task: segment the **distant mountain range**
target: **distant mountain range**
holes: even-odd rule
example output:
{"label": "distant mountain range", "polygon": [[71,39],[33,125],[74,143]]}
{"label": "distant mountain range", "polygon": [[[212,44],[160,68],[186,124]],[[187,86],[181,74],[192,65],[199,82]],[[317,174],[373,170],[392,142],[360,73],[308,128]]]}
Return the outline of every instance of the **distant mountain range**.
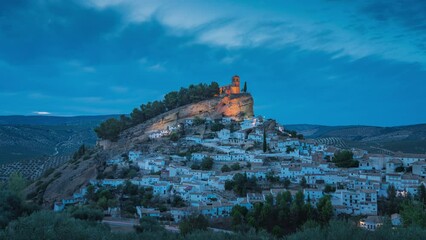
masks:
{"label": "distant mountain range", "polygon": [[396,152],[413,153],[426,153],[426,124],[422,124],[402,126],[388,127],[364,126],[329,126],[300,124],[294,125],[286,125],[286,129],[294,130],[302,134],[306,137],[316,139],[320,142],[337,145],[339,147],[353,147],[362,148],[375,153],[387,153],[391,154]]}
{"label": "distant mountain range", "polygon": [[117,117],[117,115],[104,115],[102,116],[84,116],[68,117],[46,116],[0,116],[0,163],[14,162],[20,160],[28,160],[45,156],[60,155],[70,155],[82,144],[92,145],[96,143],[97,136],[92,129],[101,122],[112,117]]}
{"label": "distant mountain range", "polygon": [[0,125],[45,125],[49,126],[62,125],[84,125],[96,123],[97,125],[101,121],[113,117],[117,117],[120,115],[108,115],[86,116],[69,116],[71,117],[63,116],[33,116],[13,115],[8,116],[0,116]]}

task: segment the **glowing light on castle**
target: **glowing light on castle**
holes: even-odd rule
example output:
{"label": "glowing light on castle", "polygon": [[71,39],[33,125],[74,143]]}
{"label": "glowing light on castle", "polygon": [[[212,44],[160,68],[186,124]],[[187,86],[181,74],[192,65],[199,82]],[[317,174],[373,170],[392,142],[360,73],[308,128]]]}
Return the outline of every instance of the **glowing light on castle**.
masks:
{"label": "glowing light on castle", "polygon": [[224,86],[220,87],[220,95],[225,94],[227,95],[238,94],[240,93],[240,77],[236,75],[232,77],[232,83],[229,85]]}

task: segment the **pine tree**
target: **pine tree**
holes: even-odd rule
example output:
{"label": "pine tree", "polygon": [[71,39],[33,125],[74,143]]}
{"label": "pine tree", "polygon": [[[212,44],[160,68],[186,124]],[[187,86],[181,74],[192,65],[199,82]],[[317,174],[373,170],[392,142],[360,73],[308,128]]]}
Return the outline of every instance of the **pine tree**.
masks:
{"label": "pine tree", "polygon": [[426,207],[426,188],[422,183],[418,188],[418,200],[424,204]]}

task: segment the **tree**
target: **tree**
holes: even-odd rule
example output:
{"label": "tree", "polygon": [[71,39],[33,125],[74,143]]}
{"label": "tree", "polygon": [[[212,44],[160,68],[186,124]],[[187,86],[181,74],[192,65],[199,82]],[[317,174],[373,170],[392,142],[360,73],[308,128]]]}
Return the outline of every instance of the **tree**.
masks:
{"label": "tree", "polygon": [[95,191],[95,187],[93,185],[89,185],[87,188],[86,195],[85,193],[85,198],[90,201],[95,201],[95,195],[96,197]]}
{"label": "tree", "polygon": [[11,174],[9,178],[8,185],[10,191],[18,196],[22,199],[23,197],[22,192],[26,186],[27,185],[26,180],[22,175],[22,174],[18,172],[15,172]]}
{"label": "tree", "polygon": [[402,172],[406,169],[402,166],[398,166],[400,167],[395,168],[395,172]]}
{"label": "tree", "polygon": [[[4,228],[8,225],[10,221],[14,220],[22,216],[28,215],[35,211],[39,208],[37,205],[28,203],[24,201],[19,187],[12,191],[9,189],[5,189],[3,185],[0,189],[0,229]],[[20,187],[20,184],[16,185]]]}
{"label": "tree", "polygon": [[203,119],[198,116],[196,116],[193,121],[195,126],[199,126],[200,125],[205,124],[205,119]]}
{"label": "tree", "polygon": [[263,136],[263,152],[266,152],[267,151],[267,147],[266,134],[266,129],[264,129]]}
{"label": "tree", "polygon": [[291,146],[286,146],[286,153],[289,154],[289,153],[294,151],[296,149],[291,147]]}
{"label": "tree", "polygon": [[243,92],[246,93],[247,91],[247,82],[244,82]]}
{"label": "tree", "polygon": [[169,137],[171,141],[175,142],[179,140],[180,137],[178,133],[174,132],[172,133],[171,133]]}
{"label": "tree", "polygon": [[169,93],[165,95],[164,99],[164,103],[167,110],[171,110],[177,107],[178,105],[178,92],[174,91],[173,92],[169,92]]}
{"label": "tree", "polygon": [[73,158],[75,160],[79,159],[80,158],[85,155],[87,149],[86,148],[84,144],[80,146],[78,150],[74,153]]}
{"label": "tree", "polygon": [[245,196],[249,191],[252,192],[256,191],[256,192],[260,191],[260,189],[257,184],[257,179],[253,176],[249,179],[246,174],[245,174],[238,173],[234,175],[232,180],[229,180],[225,181],[225,190],[233,190],[236,195],[241,196]]}
{"label": "tree", "polygon": [[84,207],[79,207],[71,208],[70,213],[71,211],[71,216],[78,219],[92,221],[102,221],[104,214],[101,210],[93,208],[88,208],[90,207],[82,206]]}
{"label": "tree", "polygon": [[211,131],[217,132],[221,130],[225,127],[223,124],[219,123],[213,123],[211,126]]}
{"label": "tree", "polygon": [[418,194],[417,192],[418,200],[425,205],[426,208],[426,188],[422,183],[418,188]]}
{"label": "tree", "polygon": [[320,223],[324,224],[328,223],[331,218],[333,215],[333,207],[329,195],[326,195],[319,199],[319,201],[317,205],[318,215],[318,219]]}
{"label": "tree", "polygon": [[236,205],[232,208],[231,212],[232,222],[233,226],[236,226],[244,223],[245,220],[244,220],[248,212],[248,210],[246,207],[238,205]]}
{"label": "tree", "polygon": [[413,225],[415,226],[426,227],[426,212],[425,208],[423,204],[417,201],[406,201],[402,206],[402,211],[400,211],[401,216],[403,220],[404,226],[408,226]]}
{"label": "tree", "polygon": [[344,151],[339,151],[334,154],[333,162],[335,163],[337,167],[346,168],[358,167],[359,166],[359,162],[358,161],[353,159],[353,154],[352,152],[347,150],[342,150]]}
{"label": "tree", "polygon": [[237,171],[241,169],[241,167],[239,163],[235,163],[231,165],[231,169],[234,171]]}
{"label": "tree", "polygon": [[201,215],[196,216],[196,215],[189,216],[189,217],[183,220],[179,223],[179,229],[181,234],[185,236],[186,235],[196,230],[205,230],[208,228],[209,224],[207,220],[204,216],[200,214]]}
{"label": "tree", "polygon": [[136,233],[137,232],[139,233],[144,232],[160,232],[164,231],[164,227],[159,224],[157,220],[151,217],[145,216],[143,216],[139,221],[140,224],[135,226]]}
{"label": "tree", "polygon": [[287,178],[285,178],[283,182],[284,188],[288,188],[291,183],[291,181]]}
{"label": "tree", "polygon": [[207,157],[203,159],[200,166],[201,168],[201,170],[211,170],[214,162],[213,163],[213,158],[209,157]]}
{"label": "tree", "polygon": [[117,140],[119,135],[122,130],[122,123],[118,120],[114,118],[111,118],[101,123],[99,126],[95,128],[95,132],[96,132],[99,138],[115,141]]}
{"label": "tree", "polygon": [[276,177],[273,171],[269,171],[268,173],[267,171],[266,178],[269,182],[274,183],[279,181],[279,177],[277,175]]}
{"label": "tree", "polygon": [[300,180],[300,184],[302,188],[306,188],[307,186],[307,182],[305,177],[302,177],[301,182]]}
{"label": "tree", "polygon": [[234,182],[231,180],[226,180],[224,186],[225,190],[232,190],[234,186]]}
{"label": "tree", "polygon": [[231,168],[226,164],[222,166],[221,171],[222,172],[227,172],[231,171]]}
{"label": "tree", "polygon": [[173,199],[171,203],[172,207],[184,207],[186,206],[185,202],[181,196],[177,195],[176,194],[173,198]]}
{"label": "tree", "polygon": [[194,170],[200,170],[201,168],[199,164],[195,163],[194,162],[191,166],[191,169]]}
{"label": "tree", "polygon": [[332,185],[329,185],[327,184],[324,189],[325,194],[326,193],[335,192],[336,190],[336,188],[331,186]]}

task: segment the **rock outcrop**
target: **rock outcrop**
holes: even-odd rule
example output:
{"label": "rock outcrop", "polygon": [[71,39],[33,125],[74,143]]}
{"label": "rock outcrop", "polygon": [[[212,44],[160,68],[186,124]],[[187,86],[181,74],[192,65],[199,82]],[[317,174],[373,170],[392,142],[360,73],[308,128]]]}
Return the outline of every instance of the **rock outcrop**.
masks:
{"label": "rock outcrop", "polygon": [[253,108],[254,102],[251,94],[247,93],[238,94],[216,97],[196,103],[183,106],[167,112],[136,126],[126,130],[121,134],[118,142],[110,144],[108,148],[112,149],[118,147],[121,149],[129,149],[138,142],[146,140],[150,132],[167,129],[168,126],[172,126],[183,122],[184,119],[197,117],[204,118],[208,117],[212,119],[216,119],[224,117],[229,117],[235,120],[242,120],[246,117],[251,117],[254,115]]}

